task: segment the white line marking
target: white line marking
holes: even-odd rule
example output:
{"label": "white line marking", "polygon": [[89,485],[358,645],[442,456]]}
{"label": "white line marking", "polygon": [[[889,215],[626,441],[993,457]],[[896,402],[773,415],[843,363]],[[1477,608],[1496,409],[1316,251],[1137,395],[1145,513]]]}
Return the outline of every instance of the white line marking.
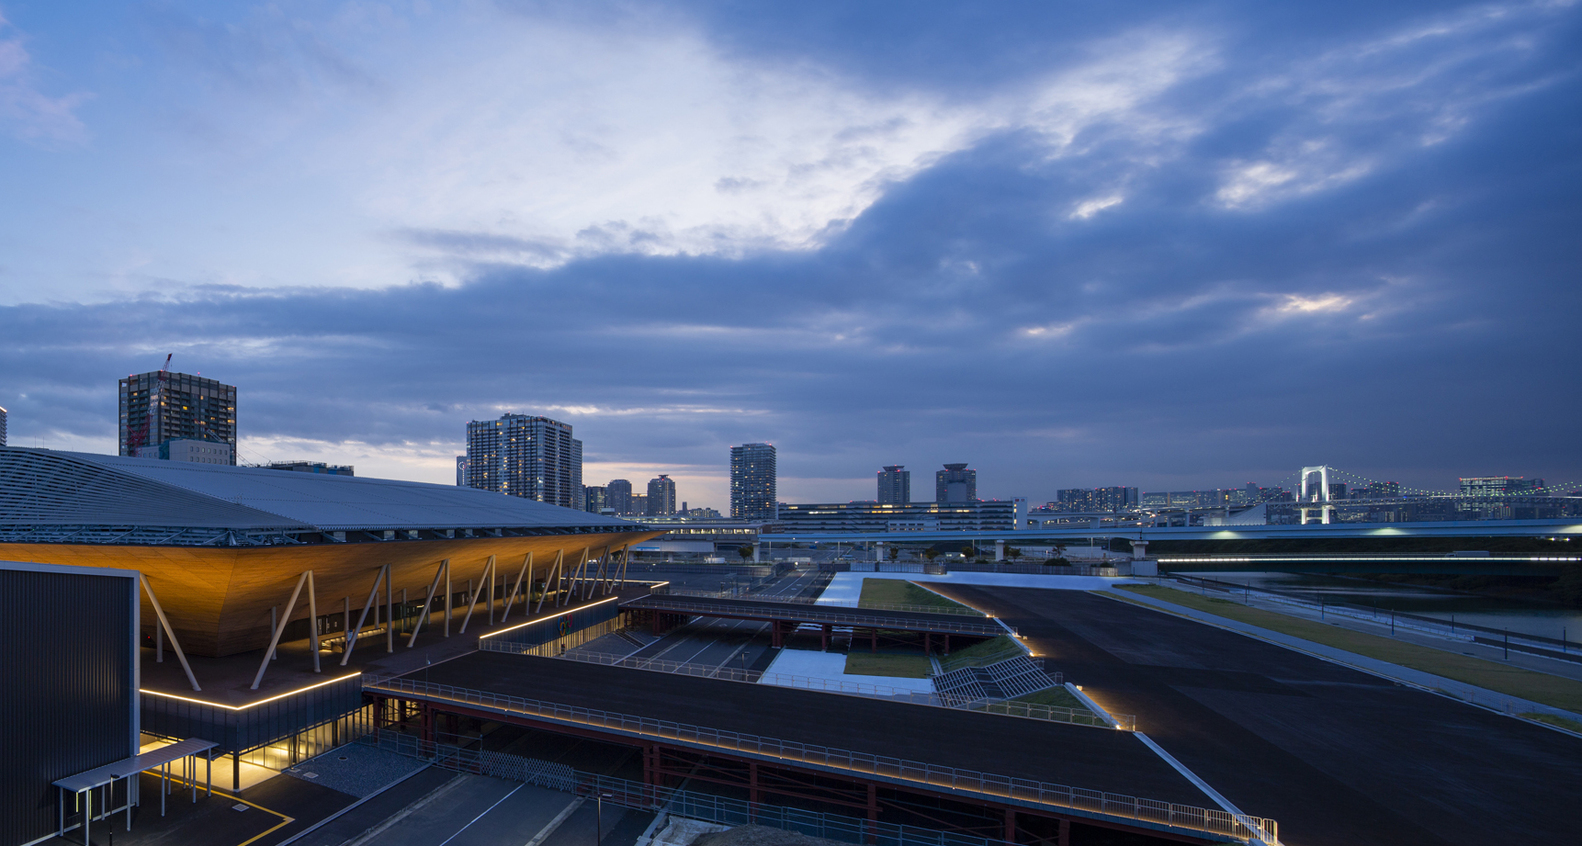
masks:
{"label": "white line marking", "polygon": [[459,829],[438,846],[445,846],[453,840],[469,827],[517,792],[527,785],[524,783],[517,786],[483,812],[478,815],[460,829]]}

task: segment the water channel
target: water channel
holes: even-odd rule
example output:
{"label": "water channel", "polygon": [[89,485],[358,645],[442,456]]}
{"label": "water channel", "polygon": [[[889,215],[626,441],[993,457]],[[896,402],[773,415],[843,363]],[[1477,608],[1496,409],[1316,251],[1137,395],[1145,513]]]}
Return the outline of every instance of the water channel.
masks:
{"label": "water channel", "polygon": [[1385,584],[1330,575],[1235,571],[1231,572],[1196,572],[1185,574],[1235,584],[1300,594],[1316,602],[1340,603],[1406,613],[1498,629],[1509,629],[1511,633],[1582,642],[1582,609],[1517,598],[1493,597],[1425,586]]}

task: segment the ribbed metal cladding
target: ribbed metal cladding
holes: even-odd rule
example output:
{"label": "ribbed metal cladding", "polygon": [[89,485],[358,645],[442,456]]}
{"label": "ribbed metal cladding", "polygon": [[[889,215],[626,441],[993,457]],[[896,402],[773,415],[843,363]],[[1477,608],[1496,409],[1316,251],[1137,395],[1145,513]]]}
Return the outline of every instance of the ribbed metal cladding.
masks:
{"label": "ribbed metal cladding", "polygon": [[16,565],[0,562],[0,639],[0,751],[6,759],[0,769],[0,846],[27,843],[52,833],[57,827],[55,780],[123,759],[135,752],[136,732],[132,710],[136,695],[136,670],[132,658],[135,639],[136,580],[128,577],[8,569]]}
{"label": "ribbed metal cladding", "polygon": [[142,731],[175,738],[198,737],[219,743],[216,754],[242,752],[285,739],[308,728],[354,712],[363,706],[361,676],[352,675],[330,683],[288,694],[257,705],[236,710],[185,698],[145,694],[142,698]]}

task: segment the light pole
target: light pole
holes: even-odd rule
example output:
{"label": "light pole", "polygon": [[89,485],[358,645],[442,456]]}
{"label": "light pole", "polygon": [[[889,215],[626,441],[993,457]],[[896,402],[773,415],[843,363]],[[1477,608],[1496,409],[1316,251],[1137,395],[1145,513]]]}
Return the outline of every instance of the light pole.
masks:
{"label": "light pole", "polygon": [[601,793],[597,795],[596,806],[596,840],[594,846],[598,846],[602,841],[602,800],[605,798],[611,798],[612,794],[605,793]]}

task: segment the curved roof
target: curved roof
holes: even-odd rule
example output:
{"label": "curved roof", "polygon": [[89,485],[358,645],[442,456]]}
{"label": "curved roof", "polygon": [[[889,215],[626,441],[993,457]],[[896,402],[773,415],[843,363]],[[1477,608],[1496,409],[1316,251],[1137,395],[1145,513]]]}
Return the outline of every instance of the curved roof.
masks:
{"label": "curved roof", "polygon": [[517,530],[554,532],[630,531],[641,527],[628,521],[511,496],[462,487],[413,482],[317,474],[11,447],[0,449],[0,526],[12,527],[152,527],[240,532],[369,532],[427,530]]}

